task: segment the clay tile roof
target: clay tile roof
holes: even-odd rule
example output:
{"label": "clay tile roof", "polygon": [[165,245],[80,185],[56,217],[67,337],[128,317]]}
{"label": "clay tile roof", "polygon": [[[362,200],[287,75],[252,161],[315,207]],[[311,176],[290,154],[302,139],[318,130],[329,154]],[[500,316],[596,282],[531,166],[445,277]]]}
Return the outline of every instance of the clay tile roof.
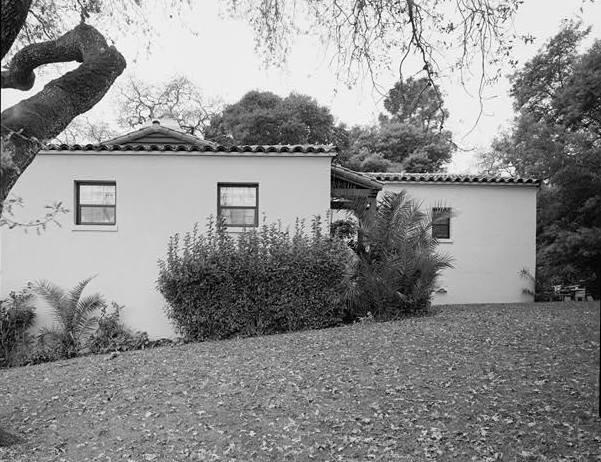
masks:
{"label": "clay tile roof", "polygon": [[135,152],[182,152],[193,152],[232,153],[300,153],[304,154],[315,153],[327,153],[336,154],[337,148],[332,145],[250,145],[226,147],[221,145],[211,144],[141,144],[129,143],[127,144],[89,144],[85,145],[75,144],[70,145],[64,144],[49,144],[45,146],[44,151],[112,151]]}
{"label": "clay tile roof", "polygon": [[139,152],[180,152],[241,153],[329,153],[336,154],[337,148],[332,145],[249,145],[227,147],[160,124],[160,121],[155,121],[150,125],[98,144],[49,144],[45,146],[45,151],[116,151]]}
{"label": "clay tile roof", "polygon": [[384,182],[426,182],[435,183],[473,183],[496,184],[505,184],[540,185],[540,180],[533,178],[505,177],[486,175],[460,174],[434,173],[419,173],[401,172],[397,173],[387,172],[368,172],[366,175],[379,181]]}

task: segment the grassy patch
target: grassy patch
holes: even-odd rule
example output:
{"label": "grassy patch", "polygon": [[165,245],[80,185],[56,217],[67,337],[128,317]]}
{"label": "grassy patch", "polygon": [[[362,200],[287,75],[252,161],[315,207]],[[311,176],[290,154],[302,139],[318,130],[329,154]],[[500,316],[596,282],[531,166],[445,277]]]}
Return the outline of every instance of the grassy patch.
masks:
{"label": "grassy patch", "polygon": [[599,363],[599,303],[558,303],[529,305],[489,305],[444,307],[437,316],[384,323],[366,323],[347,327],[264,337],[187,345],[126,353],[114,358],[98,356],[0,371],[0,426],[26,440],[24,444],[0,450],[0,460],[72,461],[103,460],[145,461],[214,460],[402,460],[595,460],[601,456],[601,425],[597,416],[597,379]]}

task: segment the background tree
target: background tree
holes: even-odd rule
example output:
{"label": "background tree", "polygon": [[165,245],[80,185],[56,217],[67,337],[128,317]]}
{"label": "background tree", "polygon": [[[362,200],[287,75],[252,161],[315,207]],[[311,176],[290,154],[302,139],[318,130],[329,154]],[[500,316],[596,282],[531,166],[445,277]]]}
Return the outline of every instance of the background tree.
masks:
{"label": "background tree", "polygon": [[435,84],[433,87],[426,77],[417,79],[410,77],[408,79],[398,81],[388,93],[384,100],[384,106],[390,115],[392,121],[413,125],[421,127],[425,130],[436,129],[442,129],[445,121],[448,116],[448,111],[439,104],[440,89]]}
{"label": "background tree", "polygon": [[72,121],[59,136],[56,137],[54,141],[58,143],[69,144],[94,144],[101,143],[117,136],[121,133],[105,120],[92,119],[83,115],[72,120]]}
{"label": "background tree", "polygon": [[578,54],[578,48],[582,40],[589,33],[578,23],[566,23],[557,35],[548,42],[535,57],[513,76],[511,92],[517,114],[512,129],[498,137],[485,157],[487,163],[514,175],[538,177],[545,181],[539,193],[537,224],[537,277],[551,283],[571,283],[584,280],[597,297],[600,289],[601,244],[601,41],[597,40],[584,54]]}
{"label": "background tree", "polygon": [[124,127],[133,127],[151,122],[153,119],[170,118],[177,121],[181,129],[195,135],[203,135],[209,125],[212,118],[219,113],[222,103],[216,98],[209,98],[202,94],[201,90],[186,77],[178,76],[160,84],[151,85],[131,77],[119,90],[117,101],[119,109],[119,124]]}
{"label": "background tree", "polygon": [[222,114],[214,117],[206,133],[206,138],[224,145],[245,144],[334,144],[338,141],[345,143],[344,126],[335,127],[334,118],[327,107],[321,106],[310,96],[292,93],[284,98],[270,92],[250,91],[242,97],[240,101],[226,107]]}
{"label": "background tree", "polygon": [[343,164],[357,171],[397,171],[428,172],[441,171],[445,162],[449,161],[455,148],[450,131],[442,129],[448,111],[440,103],[438,99],[440,92],[436,85],[432,86],[426,78],[416,79],[410,78],[404,81],[397,82],[384,99],[384,105],[389,114],[379,116],[379,125],[365,128],[356,127],[350,133],[349,149],[343,150],[341,157]]}

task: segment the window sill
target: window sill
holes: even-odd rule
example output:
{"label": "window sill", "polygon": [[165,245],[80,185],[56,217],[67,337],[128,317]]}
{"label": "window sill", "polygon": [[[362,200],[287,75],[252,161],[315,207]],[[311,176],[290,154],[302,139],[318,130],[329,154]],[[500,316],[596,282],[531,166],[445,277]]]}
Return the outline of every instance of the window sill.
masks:
{"label": "window sill", "polygon": [[444,239],[440,238],[436,241],[440,244],[448,244],[453,243],[453,239],[449,238],[450,239]]}
{"label": "window sill", "polygon": [[229,226],[225,228],[228,233],[233,233],[237,234],[247,232],[252,230],[256,230],[259,228],[256,226],[249,226],[245,227],[233,226]]}
{"label": "window sill", "polygon": [[70,231],[77,232],[83,231],[86,232],[118,232],[118,225],[73,225]]}

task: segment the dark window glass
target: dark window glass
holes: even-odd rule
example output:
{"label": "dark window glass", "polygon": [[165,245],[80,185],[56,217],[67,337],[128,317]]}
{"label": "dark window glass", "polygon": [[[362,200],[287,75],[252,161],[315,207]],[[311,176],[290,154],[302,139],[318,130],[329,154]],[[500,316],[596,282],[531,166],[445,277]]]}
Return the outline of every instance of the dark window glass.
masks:
{"label": "dark window glass", "polygon": [[433,208],[432,215],[433,222],[432,225],[432,236],[437,239],[450,239],[450,220],[451,208]]}
{"label": "dark window glass", "polygon": [[76,224],[83,225],[112,225],[116,224],[116,184],[112,182],[82,181],[76,183]]}
{"label": "dark window glass", "polygon": [[227,226],[244,227],[253,227],[258,226],[258,184],[228,184],[222,183],[218,185],[218,215],[223,218]]}

